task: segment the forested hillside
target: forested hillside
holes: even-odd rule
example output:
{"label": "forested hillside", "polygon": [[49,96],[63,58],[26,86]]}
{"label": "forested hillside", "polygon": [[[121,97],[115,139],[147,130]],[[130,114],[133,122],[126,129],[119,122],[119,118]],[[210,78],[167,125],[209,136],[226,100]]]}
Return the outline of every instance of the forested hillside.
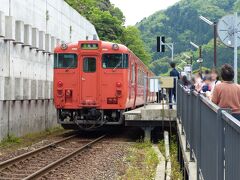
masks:
{"label": "forested hillside", "polygon": [[[236,1],[237,0],[181,0],[180,2],[171,7],[166,10],[157,12],[151,16],[142,20],[141,22],[136,25],[141,32],[142,38],[152,52],[153,60],[150,66],[157,74],[164,73],[168,72],[168,63],[169,59],[170,53],[168,52],[162,54],[156,53],[156,35],[162,35],[166,36],[168,42],[175,42],[175,61],[182,62],[179,60],[184,59],[181,53],[185,51],[191,52],[191,49],[195,51],[190,45],[189,42],[191,41],[195,42],[200,45],[204,45],[203,50],[204,66],[208,67],[212,67],[213,61],[213,44],[212,40],[213,36],[213,31],[210,26],[203,22],[199,19],[199,15],[203,15],[211,20],[217,20],[223,16],[230,13],[234,12],[236,10],[240,10],[240,0]],[[232,49],[226,47],[219,42],[218,45],[218,65],[225,63],[233,63],[233,53]],[[195,60],[197,59],[197,54],[198,53],[194,52]],[[195,63],[195,69],[197,66]]]}
{"label": "forested hillside", "polygon": [[143,60],[145,64],[149,65],[151,58],[150,54],[141,38],[139,30],[135,26],[124,27],[125,17],[120,9],[111,4],[109,0],[64,0],[75,9],[83,16],[87,18],[91,22],[92,22],[96,29],[101,40],[122,43],[128,46],[139,58]]}

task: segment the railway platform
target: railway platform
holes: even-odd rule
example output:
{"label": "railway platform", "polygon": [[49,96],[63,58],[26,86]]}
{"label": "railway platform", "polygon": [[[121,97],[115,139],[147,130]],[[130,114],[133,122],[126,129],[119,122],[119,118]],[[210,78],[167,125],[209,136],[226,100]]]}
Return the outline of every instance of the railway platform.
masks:
{"label": "railway platform", "polygon": [[149,104],[142,107],[140,107],[136,109],[128,111],[124,113],[125,117],[125,126],[129,126],[140,127],[144,130],[145,136],[145,140],[150,140],[151,138],[151,131],[156,127],[160,127],[173,126],[175,125],[177,116],[176,109],[177,108],[169,109],[168,105],[164,104],[159,104],[155,103],[157,104]]}

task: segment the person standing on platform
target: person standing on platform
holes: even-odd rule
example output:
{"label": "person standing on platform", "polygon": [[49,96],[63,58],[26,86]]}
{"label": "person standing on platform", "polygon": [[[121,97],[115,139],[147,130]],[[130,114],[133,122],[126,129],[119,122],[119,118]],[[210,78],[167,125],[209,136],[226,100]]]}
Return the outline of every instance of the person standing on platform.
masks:
{"label": "person standing on platform", "polygon": [[175,78],[174,81],[174,88],[170,89],[169,90],[169,104],[170,102],[169,108],[172,109],[172,105],[173,101],[172,99],[174,98],[175,103],[176,101],[176,84],[177,86],[176,78],[178,79],[180,78],[180,74],[179,73],[176,69],[176,64],[173,62],[171,62],[170,65],[172,69],[170,72],[170,76]]}
{"label": "person standing on platform", "polygon": [[212,82],[210,88],[210,92],[209,90],[206,94],[207,97],[211,100],[214,89],[216,85],[221,83],[221,81],[219,79],[219,74],[217,70],[218,69],[213,68],[211,71],[211,76]]}
{"label": "person standing on platform", "polygon": [[203,83],[202,80],[203,82],[202,75],[200,72],[198,72],[194,75],[194,79],[195,83],[194,85],[195,89],[198,93],[202,90]]}
{"label": "person standing on platform", "polygon": [[219,106],[221,108],[228,108],[232,110],[232,115],[237,119],[240,121],[240,85],[233,82],[234,76],[234,71],[231,65],[227,64],[226,64],[222,66],[221,71],[222,83],[217,84],[214,89],[212,98],[212,102]]}
{"label": "person standing on platform", "polygon": [[160,84],[159,82],[158,86],[157,99],[157,103],[161,103],[162,99],[163,101],[163,96]]}

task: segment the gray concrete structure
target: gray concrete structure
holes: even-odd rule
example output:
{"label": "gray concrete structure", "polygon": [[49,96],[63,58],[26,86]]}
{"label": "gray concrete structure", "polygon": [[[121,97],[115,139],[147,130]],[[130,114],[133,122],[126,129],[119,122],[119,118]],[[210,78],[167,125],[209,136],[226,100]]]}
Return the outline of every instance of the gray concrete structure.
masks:
{"label": "gray concrete structure", "polygon": [[149,105],[132,110],[128,111],[124,113],[125,119],[125,126],[130,126],[141,127],[144,131],[145,135],[144,136],[144,140],[148,141],[151,140],[151,133],[154,128],[162,126],[162,127],[167,126],[171,127],[176,121],[177,116],[176,111],[175,109],[169,109],[169,105],[153,104],[147,104]]}
{"label": "gray concrete structure", "polygon": [[53,80],[53,50],[56,45],[62,41],[67,42],[71,42],[85,39],[87,35],[91,40],[96,33],[93,25],[62,0],[0,0],[0,90],[0,140],[9,134],[13,134],[19,136],[29,133],[43,130],[56,125],[56,113],[53,104],[52,82]]}

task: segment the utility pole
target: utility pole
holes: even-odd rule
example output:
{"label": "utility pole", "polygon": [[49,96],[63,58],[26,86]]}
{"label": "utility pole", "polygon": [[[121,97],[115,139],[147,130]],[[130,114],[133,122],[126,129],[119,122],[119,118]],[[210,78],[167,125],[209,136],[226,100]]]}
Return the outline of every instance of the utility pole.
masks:
{"label": "utility pole", "polygon": [[235,71],[234,82],[237,83],[238,83],[238,66],[237,68],[238,64],[238,51],[237,53],[238,49],[238,30],[237,26],[238,28],[237,20],[238,18],[238,14],[237,13],[233,14],[235,15],[234,22],[234,73]]}
{"label": "utility pole", "polygon": [[174,59],[174,44],[172,43],[164,43],[164,45],[165,45],[170,49],[172,53],[171,52],[172,57],[171,60],[173,63]]}
{"label": "utility pole", "polygon": [[217,22],[214,22],[214,26],[213,24],[214,30],[214,68],[218,67],[217,66]]}
{"label": "utility pole", "polygon": [[214,60],[213,65],[215,69],[217,66],[217,22],[213,22],[208,19],[207,18],[203,16],[199,16],[200,19],[212,27],[213,27],[214,39]]}
{"label": "utility pole", "polygon": [[199,59],[200,69],[200,73],[202,73],[202,65],[203,61],[202,56],[202,46],[199,46]]}

